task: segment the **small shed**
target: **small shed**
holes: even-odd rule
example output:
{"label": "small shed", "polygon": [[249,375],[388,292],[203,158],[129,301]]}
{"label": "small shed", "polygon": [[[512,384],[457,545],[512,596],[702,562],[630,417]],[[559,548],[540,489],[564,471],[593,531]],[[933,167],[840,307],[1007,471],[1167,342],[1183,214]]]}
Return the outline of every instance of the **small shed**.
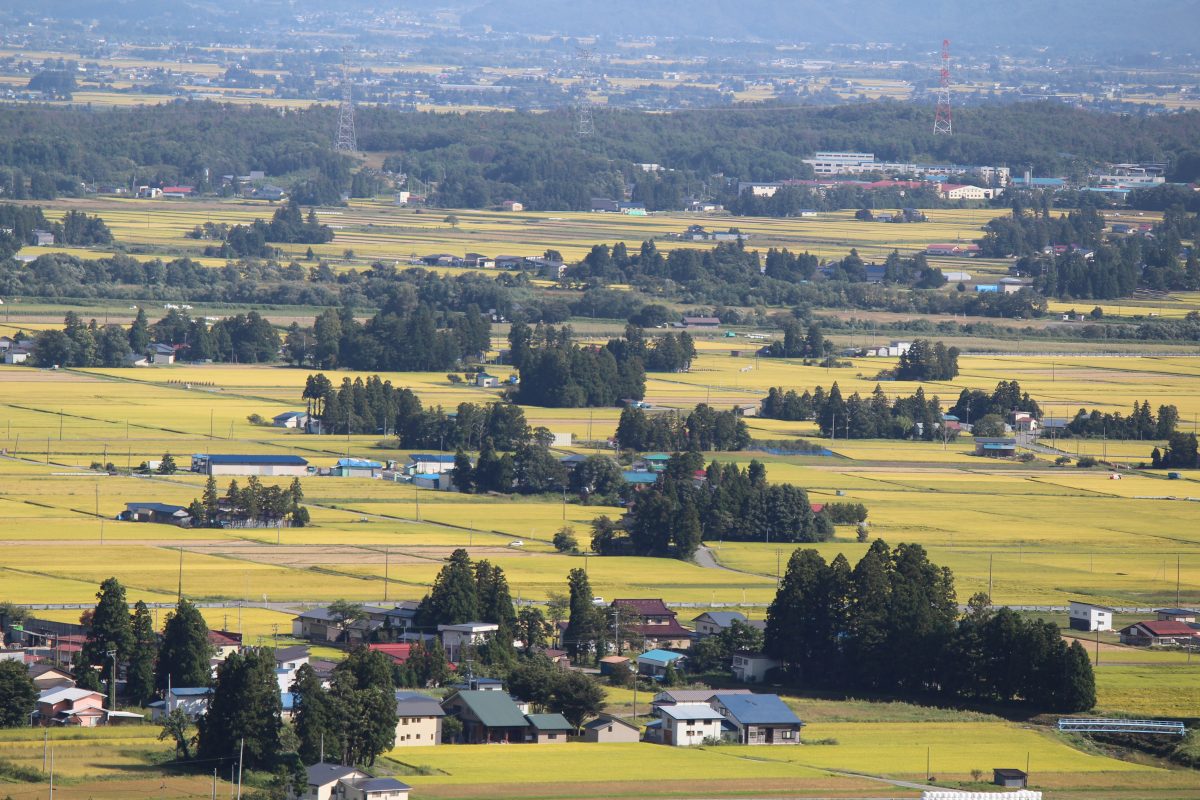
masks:
{"label": "small shed", "polygon": [[635,743],[640,740],[640,731],[638,726],[616,717],[608,715],[604,715],[583,725],[581,740],[585,742],[596,743],[608,743],[612,742]]}
{"label": "small shed", "polygon": [[484,372],[476,373],[475,380],[475,385],[480,388],[495,388],[499,386],[499,378],[488,373]]}
{"label": "small shed", "polygon": [[1024,789],[1027,785],[1027,773],[1019,769],[1005,768],[994,768],[993,783],[998,786],[1009,788]]}

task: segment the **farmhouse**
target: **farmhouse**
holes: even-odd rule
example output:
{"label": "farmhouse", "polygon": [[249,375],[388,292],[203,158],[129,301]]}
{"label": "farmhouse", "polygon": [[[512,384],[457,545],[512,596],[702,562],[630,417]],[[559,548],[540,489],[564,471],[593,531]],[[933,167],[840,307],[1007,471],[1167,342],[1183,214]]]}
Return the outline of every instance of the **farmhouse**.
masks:
{"label": "farmhouse", "polygon": [[975,455],[1000,458],[1009,457],[1014,457],[1016,453],[1016,442],[1015,438],[993,437],[976,437],[974,441],[975,449]]}
{"label": "farmhouse", "polygon": [[1114,612],[1113,608],[1077,601],[1069,601],[1069,624],[1071,629],[1086,631],[1111,631]]}
{"label": "farmhouse", "polygon": [[393,778],[373,778],[357,768],[327,763],[318,763],[307,768],[306,789],[300,800],[408,800],[411,787]]}
{"label": "farmhouse", "polygon": [[36,246],[53,246],[55,243],[55,238],[53,233],[45,230],[34,230],[31,234],[32,244]]}
{"label": "farmhouse", "polygon": [[272,420],[273,427],[292,429],[305,429],[309,420],[309,413],[301,411],[290,411],[275,416]]}
{"label": "farmhouse", "polygon": [[712,329],[719,327],[721,324],[720,318],[711,316],[685,316],[682,321],[684,327],[689,328]]}
{"label": "farmhouse", "polygon": [[[926,255],[945,256],[976,256],[980,254],[981,250],[980,245],[959,243],[937,243],[926,246]],[[968,275],[966,280],[971,279]]]}
{"label": "farmhouse", "polygon": [[636,657],[637,669],[638,674],[651,677],[660,680],[666,673],[668,667],[681,668],[686,657],[681,654],[659,649],[655,649],[646,652]]}
{"label": "farmhouse", "polygon": [[147,363],[153,365],[169,365],[175,363],[176,353],[175,348],[169,345],[160,343],[157,343],[150,346],[147,352]]}
{"label": "farmhouse", "polygon": [[71,687],[65,687],[42,692],[37,701],[36,717],[42,726],[57,725],[71,725],[81,727],[95,727],[105,722],[104,696],[99,692]]}
{"label": "farmhouse", "polygon": [[28,665],[28,671],[31,679],[39,692],[44,692],[48,690],[62,688],[74,688],[75,680],[69,672],[48,664],[34,664]]}
{"label": "farmhouse", "polygon": [[458,661],[460,652],[463,647],[476,646],[485,643],[490,636],[499,630],[499,626],[495,623],[489,623],[474,621],[455,625],[439,624],[438,631],[448,658],[451,662]]}
{"label": "farmhouse", "polygon": [[738,743],[746,745],[794,745],[800,743],[800,729],[803,723],[795,714],[776,694],[724,694],[714,695],[710,702],[713,708],[721,714],[734,727]]}
{"label": "farmhouse", "polygon": [[242,638],[241,634],[227,631],[209,630],[208,635],[208,641],[214,652],[214,661],[223,661],[231,655],[240,651],[242,644]]}
{"label": "farmhouse", "polygon": [[187,508],[181,506],[154,502],[133,502],[126,504],[126,510],[120,513],[116,518],[121,521],[144,522],[175,525],[186,528],[191,522],[191,517]]}
{"label": "farmhouse", "polygon": [[395,743],[395,747],[436,745],[441,743],[442,735],[442,719],[447,715],[437,700],[427,695],[411,691],[395,690],[397,721]]}
{"label": "farmhouse", "polygon": [[157,722],[178,709],[183,711],[190,720],[195,720],[207,713],[213,692],[213,688],[205,687],[192,688],[186,687],[176,687],[168,691],[164,699],[151,702],[148,706],[151,710],[151,720]]}
{"label": "farmhouse", "polygon": [[1119,630],[1120,643],[1138,646],[1175,646],[1190,645],[1196,642],[1199,632],[1184,622],[1154,620],[1135,623]]}
{"label": "farmhouse", "polygon": [[291,455],[258,455],[194,454],[192,458],[191,471],[206,475],[219,476],[304,476],[308,474],[308,461],[302,457]]}
{"label": "farmhouse", "polygon": [[659,719],[648,724],[646,730],[646,740],[670,746],[690,746],[702,744],[707,739],[717,739],[721,737],[724,717],[710,706],[697,704],[682,704],[673,706],[665,706],[659,709]]}
{"label": "farmhouse", "polygon": [[733,654],[731,665],[731,669],[734,679],[746,683],[756,683],[764,681],[768,671],[783,666],[780,662],[761,653],[742,651]]}
{"label": "farmhouse", "polygon": [[601,743],[633,743],[640,740],[640,730],[638,726],[611,715],[601,715],[601,716],[583,725],[581,739],[586,742]]}
{"label": "farmhouse", "polygon": [[661,599],[653,599],[615,599],[611,605],[613,613],[619,620],[620,635],[623,640],[644,646],[664,648],[687,649],[691,644],[692,632],[678,623],[676,612],[669,609]]}
{"label": "farmhouse", "polygon": [[18,347],[14,346],[4,351],[3,360],[5,364],[14,365],[26,363],[30,354],[30,350],[22,347]]}
{"label": "farmhouse", "polygon": [[456,717],[463,725],[459,738],[462,743],[471,744],[505,743],[519,743],[525,741],[528,723],[524,715],[508,694],[497,691],[461,690],[453,693],[442,701],[441,705],[446,714]]}
{"label": "farmhouse", "polygon": [[712,612],[706,612],[692,619],[696,634],[701,637],[720,634],[731,627],[734,621],[747,623],[748,619],[740,612],[725,612],[716,611]]}
{"label": "farmhouse", "polygon": [[1197,619],[1197,610],[1177,608],[1165,608],[1155,610],[1157,620],[1187,623],[1195,623]]}

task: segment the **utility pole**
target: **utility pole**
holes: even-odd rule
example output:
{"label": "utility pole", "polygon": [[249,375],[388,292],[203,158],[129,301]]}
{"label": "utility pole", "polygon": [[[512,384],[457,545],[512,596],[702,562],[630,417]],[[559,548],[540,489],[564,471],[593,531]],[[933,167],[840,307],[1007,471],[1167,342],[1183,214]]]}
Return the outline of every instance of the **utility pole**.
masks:
{"label": "utility pole", "polygon": [[239,749],[239,757],[237,769],[237,800],[241,800],[242,792],[242,783],[244,752],[244,737],[240,740]]}
{"label": "utility pole", "polygon": [[388,602],[389,586],[390,549],[390,546],[385,546],[385,570],[384,579],[385,583],[384,590],[384,601]]}
{"label": "utility pole", "polygon": [[1177,554],[1176,594],[1176,598],[1175,602],[1176,608],[1180,608],[1180,592],[1181,574],[1180,555]]}
{"label": "utility pole", "polygon": [[177,591],[177,601],[182,602],[182,587],[183,565],[183,547],[180,545],[179,550],[178,584]]}
{"label": "utility pole", "polygon": [[52,748],[50,755],[50,769],[49,792],[50,800],[53,800],[54,796],[54,752]]}
{"label": "utility pole", "polygon": [[116,690],[117,668],[117,650],[107,650],[107,656],[112,660],[111,679],[109,690],[109,710],[116,710]]}
{"label": "utility pole", "polygon": [[993,589],[993,560],[994,554],[989,554],[988,579],[988,590],[989,606],[993,604],[993,599],[992,595]]}
{"label": "utility pole", "polygon": [[213,773],[213,777],[211,795],[211,800],[216,800],[217,784],[217,770],[218,769],[214,768]]}

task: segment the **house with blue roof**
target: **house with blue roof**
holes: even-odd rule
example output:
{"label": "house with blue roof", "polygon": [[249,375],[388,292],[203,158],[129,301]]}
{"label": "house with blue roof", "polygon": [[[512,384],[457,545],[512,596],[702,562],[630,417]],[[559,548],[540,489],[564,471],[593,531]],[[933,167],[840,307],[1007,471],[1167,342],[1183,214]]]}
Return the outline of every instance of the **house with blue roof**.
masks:
{"label": "house with blue roof", "polygon": [[159,523],[186,527],[191,524],[191,517],[187,508],[177,505],[152,502],[134,502],[126,504],[126,510],[118,515],[117,519],[124,521]]}
{"label": "house with blue roof", "polygon": [[633,470],[631,471],[623,471],[622,476],[625,482],[636,485],[649,485],[657,483],[659,475],[654,472]]}
{"label": "house with blue roof", "polygon": [[737,743],[747,745],[795,745],[800,743],[800,730],[803,724],[799,718],[777,695],[771,694],[722,693],[714,695],[710,702],[712,708],[720,714],[733,728],[732,734]]}
{"label": "house with blue roof", "polygon": [[690,746],[701,745],[707,740],[716,740],[722,737],[725,720],[720,713],[709,705],[698,703],[689,703],[659,708],[659,718],[646,725],[645,740],[670,746]]}
{"label": "house with blue roof", "polygon": [[331,475],[337,477],[356,477],[379,478],[384,467],[382,463],[371,460],[355,458],[342,458],[337,461],[335,466],[331,471]]}
{"label": "house with blue roof", "polygon": [[681,669],[687,658],[683,654],[661,649],[655,649],[645,652],[635,658],[638,674],[648,676],[658,680],[665,676],[668,666],[673,667],[677,670]]}

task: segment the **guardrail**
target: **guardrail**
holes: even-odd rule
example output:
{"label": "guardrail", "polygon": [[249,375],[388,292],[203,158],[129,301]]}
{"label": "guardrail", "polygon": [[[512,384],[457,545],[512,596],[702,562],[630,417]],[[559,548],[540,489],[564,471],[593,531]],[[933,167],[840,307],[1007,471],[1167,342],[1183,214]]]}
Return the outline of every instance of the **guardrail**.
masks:
{"label": "guardrail", "polygon": [[1181,721],[1113,719],[1062,718],[1058,722],[1058,730],[1063,731],[1089,733],[1112,733],[1186,735],[1186,725]]}

